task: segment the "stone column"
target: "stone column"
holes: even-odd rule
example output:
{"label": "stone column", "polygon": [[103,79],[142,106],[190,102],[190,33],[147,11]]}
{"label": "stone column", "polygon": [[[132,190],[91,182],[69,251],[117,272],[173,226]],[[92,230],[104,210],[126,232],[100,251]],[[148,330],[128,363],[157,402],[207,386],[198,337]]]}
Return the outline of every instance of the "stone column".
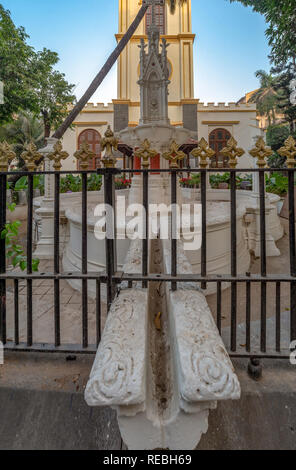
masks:
{"label": "stone column", "polygon": [[[41,218],[41,236],[39,241],[38,241],[34,256],[40,259],[52,259],[54,252],[54,175],[45,175],[45,185],[44,196],[40,208],[36,210],[37,216]],[[40,150],[40,152],[44,157],[44,171],[53,171],[53,163],[48,159],[47,155],[52,152],[57,141],[55,138],[48,138],[46,147]]]}

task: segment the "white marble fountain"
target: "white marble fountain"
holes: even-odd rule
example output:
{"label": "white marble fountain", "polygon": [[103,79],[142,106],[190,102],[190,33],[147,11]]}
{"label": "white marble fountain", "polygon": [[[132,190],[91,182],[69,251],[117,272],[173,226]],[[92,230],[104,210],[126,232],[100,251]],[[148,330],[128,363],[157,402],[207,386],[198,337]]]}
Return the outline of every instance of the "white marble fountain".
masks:
{"label": "white marble fountain", "polygon": [[[240,398],[240,385],[207,303],[206,296],[210,291],[203,292],[194,284],[179,285],[177,291],[172,291],[170,284],[150,283],[148,290],[136,285],[129,289],[124,285],[112,305],[85,392],[85,399],[90,406],[109,406],[117,410],[118,421],[123,440],[130,450],[159,448],[177,450],[195,449],[203,433],[207,433],[209,412],[222,400],[236,400]],[[164,39],[159,53],[159,30],[153,23],[149,32],[149,51],[145,51],[144,42],[141,48],[141,74],[139,82],[141,93],[141,122],[137,128],[121,131],[119,139],[133,148],[140,147],[147,138],[153,150],[161,155],[169,150],[174,140],[178,148],[192,137],[189,131],[171,126],[168,117],[168,100],[167,45]],[[208,189],[207,218],[208,252],[208,274],[230,273],[230,212],[229,191]],[[237,233],[238,269],[241,274],[249,270],[251,249],[258,255],[259,237],[258,193],[243,191],[237,191]],[[63,264],[65,271],[81,270],[81,194],[62,195],[61,203],[65,221],[65,245]],[[93,215],[94,206],[103,200],[103,193],[88,194],[88,267],[90,271],[105,271],[105,243],[95,238],[94,227],[97,219]],[[119,240],[117,245],[118,255],[118,268],[126,273],[142,273],[141,240]],[[149,249],[150,273],[170,273],[169,240],[151,240]],[[271,196],[267,202],[267,247],[269,256],[279,255],[275,243],[283,234],[277,214],[277,198]],[[42,232],[37,251],[42,256],[53,248],[49,211],[50,198],[48,194],[38,211],[42,219]],[[170,202],[169,175],[162,173],[150,177],[150,203],[166,203]],[[200,273],[200,250],[184,252],[183,239],[178,244],[178,274]],[[135,174],[131,189],[120,194],[130,203],[141,203],[142,176]],[[178,202],[199,202],[199,192],[178,189]],[[160,168],[169,168],[169,162],[160,157]],[[191,227],[192,231],[201,231],[200,226]],[[94,287],[90,284],[90,295],[94,294]],[[46,155],[53,143],[49,141]]]}

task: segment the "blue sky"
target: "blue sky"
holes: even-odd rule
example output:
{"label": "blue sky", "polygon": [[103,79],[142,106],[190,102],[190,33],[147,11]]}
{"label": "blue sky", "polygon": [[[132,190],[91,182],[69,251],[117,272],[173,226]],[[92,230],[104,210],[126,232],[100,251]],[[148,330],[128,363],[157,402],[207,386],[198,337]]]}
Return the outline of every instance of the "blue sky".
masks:
{"label": "blue sky", "polygon": [[[263,17],[236,3],[231,5],[227,0],[192,0],[192,10],[193,32],[197,35],[194,50],[195,72],[195,97],[205,102],[223,102],[236,101],[247,92],[257,88],[258,82],[254,75],[255,71],[259,69],[270,70],[268,56],[269,50],[264,32],[266,27]],[[116,44],[114,37],[118,27],[118,0],[0,0],[4,7],[10,10],[15,24],[24,26],[30,37],[29,41],[37,50],[45,47],[58,52],[60,57],[59,70],[65,73],[68,81],[76,85],[75,94],[79,98],[95,75]],[[116,97],[116,67],[114,67],[104,83],[92,100],[94,101],[107,102]]]}

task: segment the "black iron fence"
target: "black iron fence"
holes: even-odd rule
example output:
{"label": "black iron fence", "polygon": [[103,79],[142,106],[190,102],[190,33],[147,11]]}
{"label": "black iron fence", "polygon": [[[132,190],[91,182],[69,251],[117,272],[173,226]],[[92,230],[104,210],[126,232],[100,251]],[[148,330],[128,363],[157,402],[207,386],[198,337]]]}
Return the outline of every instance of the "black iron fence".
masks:
{"label": "black iron fence", "polygon": [[[116,241],[113,236],[116,230],[114,217],[108,217],[106,232],[106,272],[88,272],[87,208],[88,204],[87,179],[89,174],[100,174],[104,180],[104,195],[105,203],[115,207],[115,192],[114,183],[121,170],[109,168],[92,171],[79,171],[71,173],[81,175],[82,183],[81,201],[82,233],[81,245],[82,259],[81,271],[65,272],[61,270],[60,255],[60,178],[68,172],[59,171],[39,172],[44,175],[54,175],[55,180],[54,211],[54,255],[53,272],[33,272],[32,266],[33,252],[33,172],[13,173],[28,178],[27,241],[27,265],[26,272],[11,272],[6,269],[6,245],[5,238],[0,239],[0,312],[1,340],[6,350],[75,353],[95,353],[101,338],[101,328],[102,306],[101,291],[102,285],[106,286],[108,309],[119,290],[122,282],[126,280],[130,288],[136,282],[142,282],[145,289],[149,282],[164,282],[171,283],[171,289],[176,290],[181,282],[199,283],[204,290],[208,284],[214,283],[217,288],[216,320],[219,331],[222,330],[223,283],[229,283],[231,287],[230,328],[230,345],[229,352],[232,357],[267,358],[289,358],[289,350],[281,348],[281,287],[283,283],[290,283],[290,340],[296,340],[296,266],[294,181],[296,169],[279,169],[274,171],[285,172],[288,176],[289,214],[289,266],[286,274],[268,273],[267,266],[266,233],[266,210],[265,176],[271,169],[218,169],[219,173],[230,172],[231,238],[231,272],[220,275],[208,275],[207,264],[207,178],[209,174],[217,173],[217,169],[187,169],[192,173],[200,173],[200,200],[202,208],[202,227],[201,270],[200,274],[185,275],[178,272],[177,253],[178,247],[176,238],[171,238],[171,274],[149,274],[149,249],[148,228],[149,206],[149,175],[154,174],[169,173],[171,181],[171,203],[175,204],[177,200],[178,170],[136,170],[143,178],[143,205],[146,211],[146,236],[143,241],[142,252],[142,274],[129,274],[117,271],[116,253]],[[237,192],[236,177],[238,173],[259,174],[260,209],[260,233],[261,269],[259,274],[238,275],[237,242]],[[61,314],[60,283],[65,280],[80,280],[82,285],[81,334],[81,344],[64,344],[61,332]],[[52,280],[54,287],[54,336],[51,344],[38,344],[34,341],[33,298],[33,287],[35,282],[45,279]],[[255,283],[261,286],[260,347],[254,350],[251,333],[252,307],[252,287]],[[274,347],[267,349],[267,286],[270,283],[275,285],[276,325],[275,330]],[[89,281],[94,281],[96,285],[95,315],[96,319],[96,344],[89,344],[88,285]],[[20,342],[19,327],[20,304],[19,299],[19,284],[25,280],[27,288],[27,314],[26,319],[27,329],[26,342]],[[237,331],[238,325],[238,284],[245,284],[245,345],[238,345]],[[14,340],[8,340],[6,328],[7,318],[6,310],[7,304],[6,290],[8,281],[13,284],[14,310]],[[0,175],[0,232],[6,226],[6,204],[7,180],[11,173],[3,172]],[[125,174],[133,174],[135,170],[124,170]]]}

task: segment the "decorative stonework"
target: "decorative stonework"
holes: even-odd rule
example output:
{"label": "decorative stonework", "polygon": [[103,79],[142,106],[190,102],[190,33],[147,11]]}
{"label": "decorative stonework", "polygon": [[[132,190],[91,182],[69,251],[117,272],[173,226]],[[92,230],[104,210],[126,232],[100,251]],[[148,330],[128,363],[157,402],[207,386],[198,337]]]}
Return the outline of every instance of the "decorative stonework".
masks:
{"label": "decorative stonework", "polygon": [[[167,53],[168,45],[164,37],[161,42],[161,52],[159,52],[160,34],[158,26],[157,27],[153,20],[148,32],[148,52],[146,52],[147,45],[145,43],[144,39],[141,39],[140,51],[140,78],[138,82],[140,89],[140,95],[141,111],[140,124],[149,124],[156,123],[169,124],[168,111],[168,98],[169,72]],[[152,0],[151,4],[156,4]]]}
{"label": "decorative stonework", "polygon": [[201,292],[184,290],[170,293],[170,299],[171,313],[174,319],[177,350],[179,361],[179,383],[182,399],[188,402],[198,402],[234,399],[240,399],[240,386],[227,352],[222,341],[205,298]]}
{"label": "decorative stonework", "polygon": [[90,406],[116,406],[139,405],[145,402],[146,392],[145,388],[146,350],[147,302],[147,292],[139,290],[132,289],[121,292],[119,296],[114,302],[108,316],[103,336],[85,393],[85,399]]}

